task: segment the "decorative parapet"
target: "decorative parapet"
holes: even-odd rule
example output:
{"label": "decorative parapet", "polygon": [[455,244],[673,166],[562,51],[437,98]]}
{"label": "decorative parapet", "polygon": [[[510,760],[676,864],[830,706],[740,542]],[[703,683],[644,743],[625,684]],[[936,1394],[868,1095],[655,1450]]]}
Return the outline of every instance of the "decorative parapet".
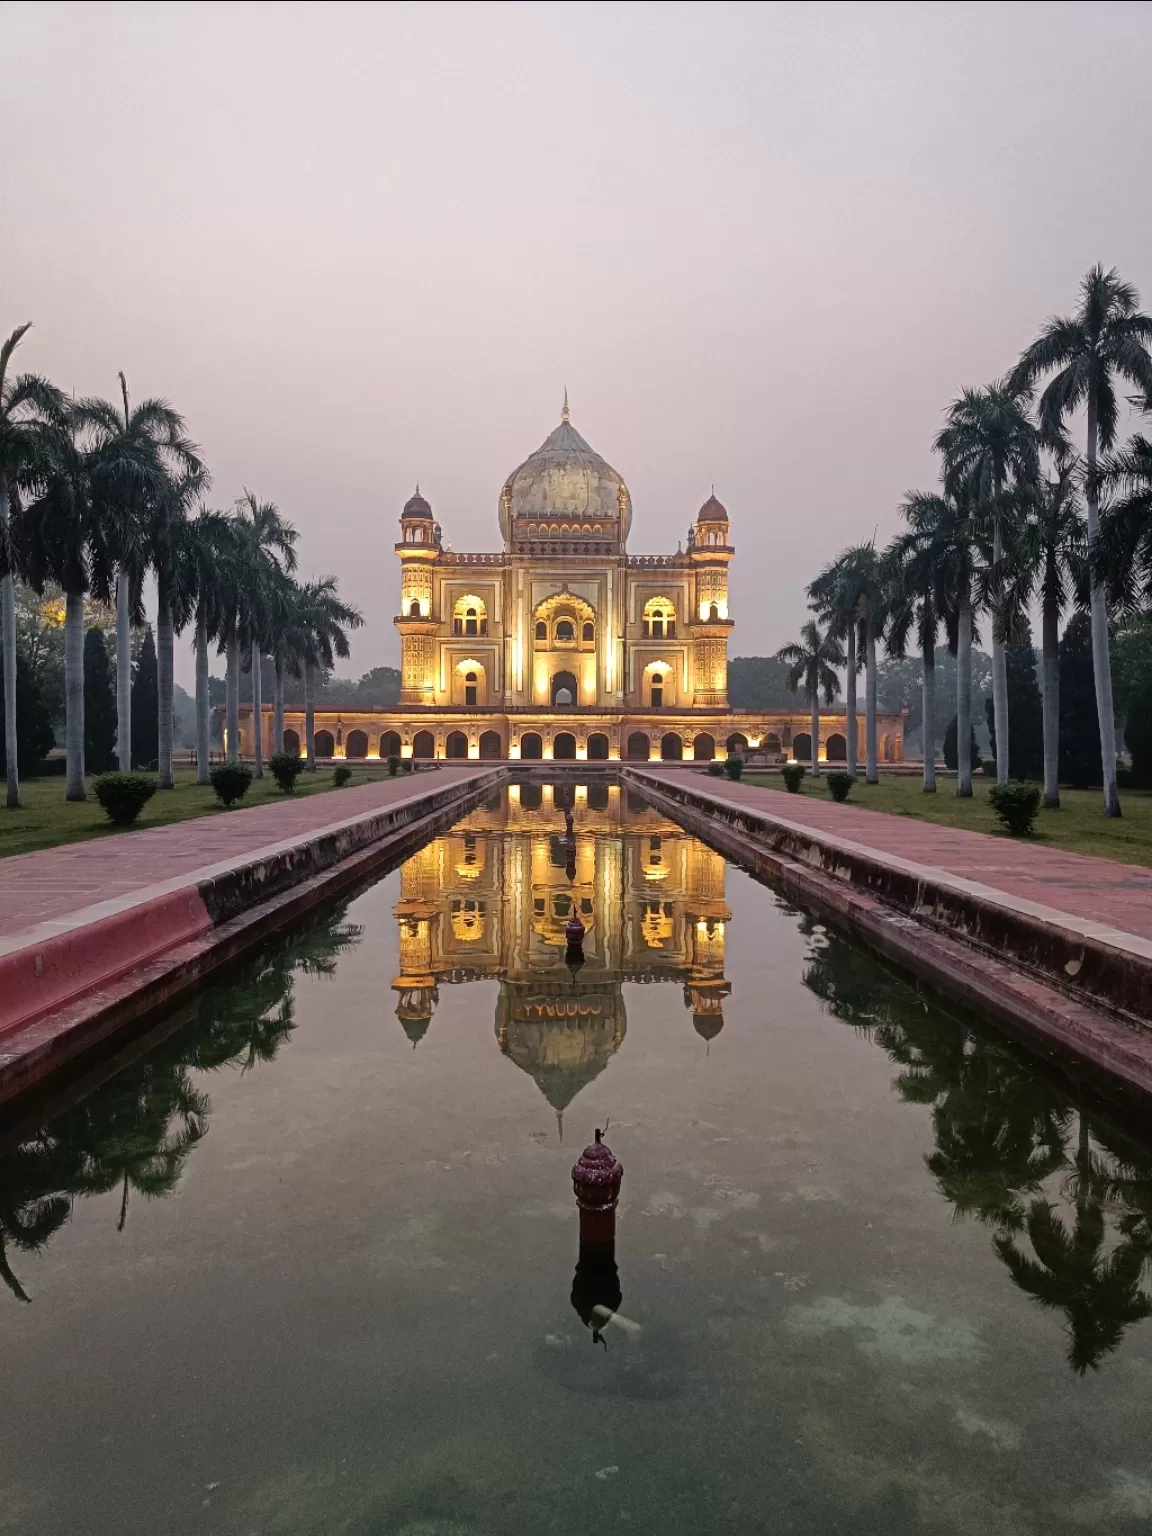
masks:
{"label": "decorative parapet", "polygon": [[501,567],[505,562],[505,556],[500,553],[470,553],[447,551],[442,551],[439,557],[439,563],[443,565],[466,565],[470,566]]}
{"label": "decorative parapet", "polygon": [[692,562],[688,554],[674,554],[672,555],[633,555],[627,557],[627,568],[632,569],[685,569],[690,567]]}

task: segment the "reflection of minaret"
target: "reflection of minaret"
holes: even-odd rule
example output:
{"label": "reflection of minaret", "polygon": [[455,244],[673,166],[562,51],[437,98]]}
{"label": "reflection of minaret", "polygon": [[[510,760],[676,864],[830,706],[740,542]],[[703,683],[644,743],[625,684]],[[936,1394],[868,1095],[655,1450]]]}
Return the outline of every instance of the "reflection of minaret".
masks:
{"label": "reflection of minaret", "polygon": [[725,863],[721,855],[693,840],[690,846],[690,866],[688,888],[691,894],[690,931],[690,973],[684,989],[685,1005],[692,1010],[694,1028],[709,1046],[724,1028],[723,999],[730,994],[731,986],[725,976],[726,925],[732,917],[725,900]]}
{"label": "reflection of minaret", "polygon": [[398,922],[398,953],[400,974],[392,981],[392,989],[399,993],[395,1014],[414,1048],[427,1032],[438,1000],[438,992],[432,968],[433,948],[433,930],[439,916],[435,902],[437,861],[435,844],[430,844],[403,864],[401,880],[401,900],[392,908]]}

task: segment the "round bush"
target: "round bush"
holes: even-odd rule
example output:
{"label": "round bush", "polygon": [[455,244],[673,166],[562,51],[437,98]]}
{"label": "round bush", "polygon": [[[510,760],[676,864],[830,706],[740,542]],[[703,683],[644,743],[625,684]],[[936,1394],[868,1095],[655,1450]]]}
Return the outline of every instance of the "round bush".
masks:
{"label": "round bush", "polygon": [[715,760],[708,763],[706,771],[709,776],[718,777],[724,776],[725,770],[724,762]]}
{"label": "round bush", "polygon": [[799,793],[802,781],[808,771],[806,765],[799,763],[785,763],[781,769],[781,774],[784,781],[786,790],[791,793]]}
{"label": "round bush", "polygon": [[296,780],[305,767],[304,759],[297,753],[280,752],[271,756],[268,763],[269,769],[279,788],[286,794],[294,792]]}
{"label": "round bush", "polygon": [[826,783],[830,794],[835,801],[841,803],[846,801],[856,781],[855,776],[843,771],[834,771],[826,774]]}
{"label": "round bush", "polygon": [[1032,832],[1041,797],[1040,789],[1037,785],[1012,781],[992,788],[989,793],[989,801],[1001,823],[1012,836],[1027,836]]}
{"label": "round bush", "polygon": [[401,764],[401,760],[399,756],[395,754],[390,754],[387,760],[387,767],[389,776],[396,776]]}
{"label": "round bush", "polygon": [[157,783],[153,778],[137,773],[110,772],[95,778],[93,787],[96,798],[110,821],[117,825],[129,825],[137,819],[144,806],[156,793]]}
{"label": "round bush", "polygon": [[251,768],[242,763],[221,763],[210,769],[210,780],[217,796],[226,807],[230,807],[244,797],[250,787],[253,776]]}
{"label": "round bush", "polygon": [[352,777],[352,769],[345,764],[334,767],[333,774],[333,782],[336,787],[344,787],[349,783]]}
{"label": "round bush", "polygon": [[744,761],[739,755],[729,755],[724,764],[724,771],[729,779],[737,782],[741,777],[744,770]]}

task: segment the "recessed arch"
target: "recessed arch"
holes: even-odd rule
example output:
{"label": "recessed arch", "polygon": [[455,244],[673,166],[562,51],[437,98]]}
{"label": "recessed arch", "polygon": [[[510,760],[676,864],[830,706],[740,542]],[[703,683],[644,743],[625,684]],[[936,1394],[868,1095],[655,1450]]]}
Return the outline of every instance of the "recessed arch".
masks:
{"label": "recessed arch", "polygon": [[801,732],[794,737],[792,747],[792,756],[796,761],[808,763],[811,759],[812,751],[812,739],[809,732]]}
{"label": "recessed arch", "polygon": [[315,756],[322,758],[329,758],[333,756],[335,747],[333,734],[326,729],[319,729],[314,734]]}
{"label": "recessed arch", "polygon": [[554,674],[551,681],[550,694],[552,706],[556,708],[575,707],[579,701],[579,687],[575,674],[565,669]]}
{"label": "recessed arch", "polygon": [[674,638],[676,633],[676,612],[675,605],[671,599],[665,596],[657,596],[649,599],[645,604],[642,615],[642,633],[644,638]]}
{"label": "recessed arch", "polygon": [[698,761],[712,761],[715,756],[715,739],[710,733],[699,733],[693,741],[693,758]]}
{"label": "recessed arch", "polygon": [[606,734],[597,732],[589,735],[587,742],[587,759],[594,761],[608,761],[610,748],[609,738]]}
{"label": "recessed arch", "polygon": [[626,751],[627,761],[648,761],[650,756],[650,743],[648,735],[642,732],[633,732],[628,736]]}
{"label": "recessed arch", "polygon": [[367,733],[361,729],[354,729],[348,733],[345,747],[346,757],[350,759],[365,759],[368,754],[368,740]]}
{"label": "recessed arch", "polygon": [[468,754],[468,742],[466,734],[462,731],[455,730],[448,733],[445,745],[445,756],[451,759],[457,759],[466,758]]}
{"label": "recessed arch", "polygon": [[736,732],[729,735],[725,743],[727,752],[730,754],[734,752],[743,752],[747,750],[748,746],[748,742],[747,737],[742,733]]}
{"label": "recessed arch", "polygon": [[845,736],[839,733],[834,733],[827,738],[825,749],[826,760],[830,762],[847,762],[847,745]]}
{"label": "recessed arch", "polygon": [[385,760],[391,757],[399,757],[401,752],[401,739],[399,733],[393,729],[382,733],[380,740],[380,757]]}
{"label": "recessed arch", "polygon": [[473,594],[464,594],[456,600],[453,609],[453,634],[458,635],[471,636],[486,635],[488,631],[488,619],[486,605],[481,598]]}
{"label": "recessed arch", "polygon": [[413,758],[427,759],[435,757],[435,739],[432,732],[427,730],[421,730],[413,737]]}
{"label": "recessed arch", "polygon": [[284,753],[300,755],[301,739],[299,733],[291,728],[286,728],[283,737],[283,749]]}
{"label": "recessed arch", "polygon": [[575,761],[576,756],[576,738],[571,732],[560,732],[555,737],[553,743],[553,760]]}
{"label": "recessed arch", "polygon": [[541,734],[534,732],[527,732],[522,735],[520,745],[520,756],[522,760],[541,760],[543,756],[543,744]]}
{"label": "recessed arch", "polygon": [[680,761],[683,756],[683,742],[681,736],[675,732],[667,732],[661,738],[661,759],[665,761]]}
{"label": "recessed arch", "polygon": [[480,734],[479,743],[479,757],[483,760],[491,760],[503,758],[503,743],[500,733],[495,730],[487,730]]}

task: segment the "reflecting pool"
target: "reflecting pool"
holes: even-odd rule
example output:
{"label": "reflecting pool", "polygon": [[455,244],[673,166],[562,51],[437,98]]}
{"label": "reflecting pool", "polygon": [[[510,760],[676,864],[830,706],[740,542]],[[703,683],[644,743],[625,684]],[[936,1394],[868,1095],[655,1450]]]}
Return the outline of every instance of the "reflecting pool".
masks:
{"label": "reflecting pool", "polygon": [[[141,1536],[198,1531],[253,1536],[530,1536],[609,1529],[651,1533],[1148,1533],[1152,1519],[1152,1147],[1081,1091],[978,1022],[952,1018],[908,983],[613,785],[576,789],[570,843],[557,790],[526,784],[490,801],[389,875],[280,941],[194,1001],[95,1079],[28,1113],[0,1146],[1,1532]],[[598,1126],[625,1169],[613,1248],[582,1252],[570,1168]],[[586,927],[583,965],[566,963],[564,927],[575,911]]]}

